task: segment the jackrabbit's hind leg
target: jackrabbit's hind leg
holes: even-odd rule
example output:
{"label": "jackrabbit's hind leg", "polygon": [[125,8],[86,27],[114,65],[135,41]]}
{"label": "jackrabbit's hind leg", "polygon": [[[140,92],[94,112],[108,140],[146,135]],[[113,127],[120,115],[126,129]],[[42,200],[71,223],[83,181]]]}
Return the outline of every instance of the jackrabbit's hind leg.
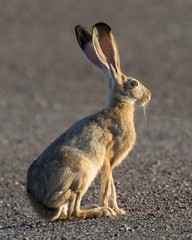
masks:
{"label": "jackrabbit's hind leg", "polygon": [[108,207],[100,207],[96,205],[80,206],[81,202],[81,199],[84,193],[86,188],[85,187],[84,191],[79,190],[81,191],[76,192],[76,200],[75,204],[74,213],[73,214],[76,219],[82,219],[97,218],[109,216],[116,216],[116,212],[112,209]]}
{"label": "jackrabbit's hind leg", "polygon": [[80,209],[81,211],[88,210],[95,208],[99,208],[99,206],[95,204],[91,204],[89,205],[81,206]]}
{"label": "jackrabbit's hind leg", "polygon": [[68,204],[67,202],[66,205],[65,203],[62,207],[62,210],[58,218],[58,220],[67,220]]}
{"label": "jackrabbit's hind leg", "polygon": [[76,209],[76,202],[77,194],[75,192],[71,191],[70,196],[67,202],[68,203],[65,203],[62,207],[62,211],[58,219],[61,220],[74,220],[78,219],[78,215],[77,213],[78,211]]}
{"label": "jackrabbit's hind leg", "polygon": [[67,218],[69,220],[85,219],[96,218],[111,216],[116,216],[116,213],[112,208],[108,207],[100,207],[96,205],[91,205],[83,207],[80,207],[81,199],[83,194],[82,191],[78,191],[74,192],[71,192],[71,195],[69,199],[68,211]]}
{"label": "jackrabbit's hind leg", "polygon": [[60,215],[59,219],[62,220],[72,220],[83,219],[98,218],[110,216],[116,216],[116,213],[112,208],[108,207],[100,207],[96,205],[94,205],[84,206],[80,207],[80,203],[81,201],[82,195],[81,191],[73,192],[71,190],[71,195],[70,195],[68,203],[63,206],[63,209],[61,214]]}
{"label": "jackrabbit's hind leg", "polygon": [[83,218],[80,215],[80,205],[82,194],[80,190],[78,191],[71,191],[70,196],[67,203],[65,209],[64,207],[61,216],[60,214],[60,219],[65,220],[75,220]]}

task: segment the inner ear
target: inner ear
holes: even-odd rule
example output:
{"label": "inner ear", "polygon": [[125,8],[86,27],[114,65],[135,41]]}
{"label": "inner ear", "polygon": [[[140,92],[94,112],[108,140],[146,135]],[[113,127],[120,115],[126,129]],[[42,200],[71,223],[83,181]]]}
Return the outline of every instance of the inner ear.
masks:
{"label": "inner ear", "polygon": [[109,67],[108,62],[110,62],[110,63],[116,71],[120,70],[120,61],[118,49],[116,41],[111,29],[107,24],[103,23],[97,23],[93,28],[93,44],[99,57],[104,64]]}
{"label": "inner ear", "polygon": [[100,46],[102,51],[108,60],[112,65],[115,69],[116,67],[115,60],[114,58],[115,54],[110,34],[111,33],[111,29],[109,30],[104,24],[104,27],[102,29],[98,27],[97,30],[97,35]]}

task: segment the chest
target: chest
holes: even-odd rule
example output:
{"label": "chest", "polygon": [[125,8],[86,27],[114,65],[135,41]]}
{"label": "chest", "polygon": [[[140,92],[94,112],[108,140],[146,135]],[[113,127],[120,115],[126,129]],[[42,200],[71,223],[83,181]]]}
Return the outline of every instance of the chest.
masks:
{"label": "chest", "polygon": [[134,126],[133,122],[121,121],[117,121],[116,124],[114,124],[111,130],[111,132],[112,136],[111,141],[108,145],[107,154],[108,155],[107,157],[110,162],[110,164],[112,167],[112,168],[121,163],[124,158],[126,157],[133,147],[135,143],[136,139],[136,135]]}

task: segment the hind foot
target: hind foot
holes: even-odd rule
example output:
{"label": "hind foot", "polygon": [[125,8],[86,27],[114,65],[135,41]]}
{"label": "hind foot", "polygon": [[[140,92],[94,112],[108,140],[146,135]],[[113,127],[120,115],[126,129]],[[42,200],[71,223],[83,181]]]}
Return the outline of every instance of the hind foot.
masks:
{"label": "hind foot", "polygon": [[81,208],[79,209],[84,210],[89,210],[95,208],[99,208],[99,206],[94,204],[90,204],[92,205],[81,206]]}

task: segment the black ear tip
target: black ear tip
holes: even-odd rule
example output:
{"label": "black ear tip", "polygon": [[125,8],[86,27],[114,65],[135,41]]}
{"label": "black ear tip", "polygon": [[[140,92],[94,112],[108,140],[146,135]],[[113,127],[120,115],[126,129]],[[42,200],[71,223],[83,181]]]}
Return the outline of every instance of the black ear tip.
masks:
{"label": "black ear tip", "polygon": [[99,22],[97,23],[92,27],[95,28],[93,27],[99,28],[103,28],[107,30],[107,31],[111,31],[111,30],[110,26],[103,22]]}
{"label": "black ear tip", "polygon": [[82,26],[80,25],[76,25],[75,27],[75,31],[76,31]]}
{"label": "black ear tip", "polygon": [[92,33],[86,28],[80,25],[77,25],[75,28],[76,37],[79,44],[82,49],[84,49],[86,45],[86,44],[91,43],[92,39]]}
{"label": "black ear tip", "polygon": [[75,26],[75,30],[76,36],[80,30],[81,26],[82,25],[79,25]]}
{"label": "black ear tip", "polygon": [[99,22],[94,25],[99,26],[105,25],[108,26],[106,23],[103,22]]}
{"label": "black ear tip", "polygon": [[75,32],[77,40],[79,43],[80,45],[80,37],[79,39],[80,31],[80,25],[76,25],[78,26],[75,26]]}

